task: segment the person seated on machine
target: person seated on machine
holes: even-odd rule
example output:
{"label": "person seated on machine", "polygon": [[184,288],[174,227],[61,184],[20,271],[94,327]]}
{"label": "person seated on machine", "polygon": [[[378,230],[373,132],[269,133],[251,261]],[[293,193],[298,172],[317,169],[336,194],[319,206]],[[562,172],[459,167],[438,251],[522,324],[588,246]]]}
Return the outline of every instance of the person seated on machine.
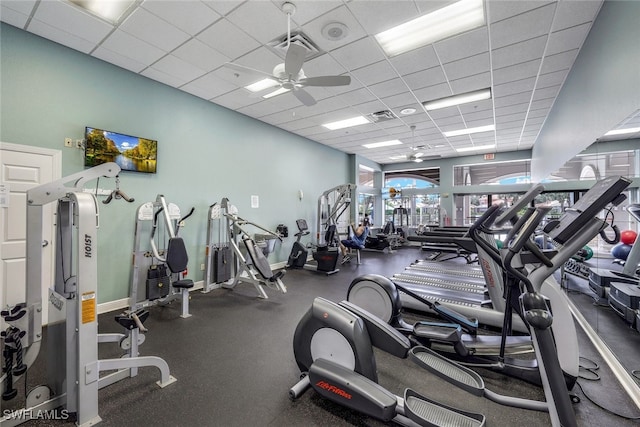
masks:
{"label": "person seated on machine", "polygon": [[365,248],[365,242],[369,232],[369,227],[362,224],[360,224],[357,228],[352,222],[351,227],[353,232],[348,239],[341,240],[340,247],[343,257],[342,264],[349,262],[351,258],[347,253],[347,249],[355,249],[357,250]]}

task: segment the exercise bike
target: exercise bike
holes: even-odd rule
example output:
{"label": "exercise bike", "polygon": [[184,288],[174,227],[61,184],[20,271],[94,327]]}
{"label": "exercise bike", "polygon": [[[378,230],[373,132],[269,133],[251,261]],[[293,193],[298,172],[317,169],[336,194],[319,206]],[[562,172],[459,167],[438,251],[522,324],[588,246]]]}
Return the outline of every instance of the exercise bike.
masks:
{"label": "exercise bike", "polygon": [[320,272],[329,275],[339,272],[338,264],[341,260],[341,253],[336,246],[333,246],[329,243],[336,242],[336,226],[332,224],[328,226],[324,236],[324,240],[325,244],[318,244],[312,252],[312,257],[315,263],[307,263],[310,248],[301,243],[301,238],[310,234],[307,223],[305,219],[299,219],[295,221],[299,231],[293,235],[297,237],[287,262],[286,268],[296,269],[305,269]]}

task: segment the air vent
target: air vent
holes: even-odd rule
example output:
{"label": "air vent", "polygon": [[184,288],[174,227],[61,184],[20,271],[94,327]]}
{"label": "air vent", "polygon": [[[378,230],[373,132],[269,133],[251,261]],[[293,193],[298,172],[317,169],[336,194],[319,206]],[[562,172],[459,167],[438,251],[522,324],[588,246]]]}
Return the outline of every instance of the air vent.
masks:
{"label": "air vent", "polygon": [[[292,32],[290,42],[304,46],[307,50],[307,54],[304,61],[306,61],[321,55],[322,53],[314,42],[309,39],[303,32]],[[283,59],[285,58],[288,46],[287,33],[267,43],[266,46]]]}
{"label": "air vent", "polygon": [[385,110],[381,111],[369,114],[368,117],[370,117],[373,123],[378,123],[387,121],[392,120],[397,118],[393,112],[389,110]]}

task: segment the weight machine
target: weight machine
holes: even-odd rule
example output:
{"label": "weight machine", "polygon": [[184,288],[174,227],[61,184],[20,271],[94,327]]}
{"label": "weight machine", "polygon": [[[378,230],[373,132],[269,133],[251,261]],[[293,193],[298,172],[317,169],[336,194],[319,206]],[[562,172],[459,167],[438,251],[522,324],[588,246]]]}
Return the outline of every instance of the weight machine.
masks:
{"label": "weight machine", "polygon": [[[194,213],[193,207],[186,216],[182,217],[178,206],[172,203],[167,203],[164,196],[159,194],[154,202],[146,202],[137,209],[133,257],[133,267],[130,291],[130,312],[156,305],[166,305],[176,300],[181,300],[181,312],[180,317],[185,318],[190,317],[189,308],[189,289],[194,287],[193,280],[184,278],[188,262],[188,255],[182,238],[178,237],[179,229],[184,225],[184,221]],[[157,231],[162,225],[165,236],[162,247],[158,247],[160,243],[160,235]],[[142,245],[145,234],[149,236],[148,247]],[[163,221],[158,221],[161,216]]]}
{"label": "weight machine", "polygon": [[[24,409],[1,411],[0,426],[16,426],[44,413],[48,417],[66,418],[71,413],[75,413],[77,426],[91,426],[101,421],[98,411],[98,390],[125,378],[137,375],[137,368],[152,365],[160,370],[161,378],[157,385],[164,387],[176,381],[170,374],[167,363],[159,357],[138,357],[138,347],[144,340],[140,332],[147,314],[140,312],[127,317],[129,326],[125,334],[98,334],[97,317],[97,230],[99,225],[98,204],[94,195],[82,191],[86,182],[101,177],[116,177],[121,170],[116,163],[106,163],[32,189],[27,192],[26,277],[26,301],[1,312],[9,327],[3,333],[4,372],[1,381],[2,396],[5,401],[17,396],[14,382],[32,366],[40,350],[43,335],[42,320],[42,277],[43,218],[43,206],[57,200],[57,234],[54,284],[49,290],[50,317],[47,329],[47,354],[46,385],[37,386],[26,392]],[[98,360],[98,343],[117,342],[127,351],[123,358]],[[101,377],[101,371],[115,371]],[[52,412],[58,408],[63,408],[60,412]]]}
{"label": "weight machine", "polygon": [[[286,287],[281,280],[287,270],[273,272],[264,253],[247,231],[246,227],[251,226],[265,232],[268,236],[283,241],[281,236],[257,224],[239,217],[237,208],[229,202],[228,198],[223,198],[220,204],[215,203],[210,206],[208,217],[205,271],[204,293],[220,288],[234,289],[241,282],[253,284],[260,298],[269,299],[264,288],[271,288],[286,294]],[[216,240],[216,230],[218,235]]]}
{"label": "weight machine", "polygon": [[[322,193],[318,199],[317,224],[317,233],[316,238],[317,242],[317,246],[338,246],[340,242],[339,220],[345,211],[351,218],[349,208],[357,187],[355,184],[344,184],[332,188]],[[348,234],[349,220],[343,222],[345,229],[345,234]]]}

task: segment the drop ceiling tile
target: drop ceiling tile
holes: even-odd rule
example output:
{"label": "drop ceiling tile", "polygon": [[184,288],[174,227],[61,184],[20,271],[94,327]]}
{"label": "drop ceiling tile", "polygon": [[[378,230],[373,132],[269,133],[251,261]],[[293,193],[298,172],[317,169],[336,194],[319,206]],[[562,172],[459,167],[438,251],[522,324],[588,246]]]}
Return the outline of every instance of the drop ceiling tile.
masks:
{"label": "drop ceiling tile", "polygon": [[387,81],[367,86],[373,94],[379,98],[383,98],[407,92],[408,89],[404,82],[400,79],[392,79]]}
{"label": "drop ceiling tile", "polygon": [[493,112],[494,105],[492,99],[484,100],[463,104],[456,107],[464,114],[483,111]]}
{"label": "drop ceiling tile", "polygon": [[[302,27],[303,32],[323,51],[330,52],[364,37],[368,34],[353,16],[346,6],[341,6],[330,11],[304,24]],[[341,23],[346,26],[348,31],[345,37],[339,40],[331,40],[326,38],[322,33],[323,27],[335,22]],[[334,2],[302,2],[304,6],[315,3],[328,3],[327,6]],[[299,22],[296,17],[294,15],[294,21]],[[301,20],[308,18],[303,16]]]}
{"label": "drop ceiling tile", "polygon": [[413,19],[417,17],[419,12],[414,3],[415,2],[409,1],[379,0],[374,2],[368,1],[354,1],[347,3],[348,7],[359,22],[369,34],[374,35],[380,32],[384,31]]}
{"label": "drop ceiling tile", "polygon": [[490,72],[486,72],[479,74],[474,75],[464,78],[462,78],[450,81],[450,85],[453,93],[465,93],[477,90],[486,88],[491,87],[491,77]]}
{"label": "drop ceiling tile", "polygon": [[495,68],[501,68],[537,59],[542,58],[546,44],[547,36],[543,36],[497,49],[492,49],[492,66]]}
{"label": "drop ceiling tile", "polygon": [[441,62],[445,64],[481,54],[488,53],[489,47],[487,27],[486,26],[452,37],[434,44],[435,49]]}
{"label": "drop ceiling tile", "polygon": [[235,25],[261,43],[265,44],[276,38],[287,34],[287,15],[282,12],[275,4],[270,1],[254,1],[244,3],[228,14],[226,18]]}
{"label": "drop ceiling tile", "polygon": [[[549,113],[551,107],[550,105],[546,107],[544,105],[544,101],[538,101],[537,100],[536,105],[532,105],[532,107],[530,111],[529,112],[529,118],[536,118],[541,117],[546,118]],[[536,107],[538,108],[533,108]]]}
{"label": "drop ceiling tile", "polygon": [[384,97],[381,100],[387,107],[398,111],[393,111],[399,115],[400,106],[405,106],[410,105],[418,111],[422,110],[421,106],[416,100],[414,95],[410,92],[406,92],[390,96]]}
{"label": "drop ceiling tile", "polygon": [[591,23],[587,23],[581,25],[552,33],[550,37],[546,53],[548,55],[553,55],[553,54],[580,48],[584,42],[591,28]]}
{"label": "drop ceiling tile", "polygon": [[223,19],[218,21],[213,25],[197,35],[198,39],[233,60],[260,46],[258,42],[226,19]]}
{"label": "drop ceiling tile", "polygon": [[109,32],[113,30],[114,26],[67,2],[51,1],[40,2],[32,18],[72,35],[78,38],[83,39],[95,44],[101,41]]}
{"label": "drop ceiling tile", "polygon": [[197,78],[205,74],[206,71],[191,64],[171,54],[162,58],[152,65],[154,69],[177,78],[182,81],[181,85]]}
{"label": "drop ceiling tile", "polygon": [[494,1],[488,2],[487,14],[489,18],[489,22],[493,24],[500,21],[520,15],[532,10],[554,3],[556,1],[542,0],[520,0],[518,1]]}
{"label": "drop ceiling tile", "polygon": [[332,51],[332,56],[341,64],[349,70],[354,70],[362,67],[385,59],[384,55],[378,45],[370,38],[364,38],[357,41]]}
{"label": "drop ceiling tile", "polygon": [[179,78],[165,73],[152,67],[148,67],[139,74],[141,74],[149,78],[165,84],[172,87],[177,87],[185,83],[185,81]]}
{"label": "drop ceiling tile", "polygon": [[497,109],[503,107],[524,103],[529,104],[531,97],[531,93],[523,92],[525,93],[520,93],[512,95],[501,97],[496,97],[494,94],[494,104]]}
{"label": "drop ceiling tile", "polygon": [[[21,8],[12,9],[5,4],[3,1],[0,5],[0,16],[2,21],[18,28],[23,29],[29,18],[30,10],[29,8],[23,13]],[[23,3],[15,1],[9,3]]]}
{"label": "drop ceiling tile", "polygon": [[531,77],[535,77],[538,73],[542,60],[540,58],[535,60],[529,61],[493,70],[493,84],[498,85],[513,81]]}
{"label": "drop ceiling tile", "polygon": [[574,62],[576,58],[578,53],[578,49],[568,51],[553,55],[545,56],[542,66],[541,70],[541,74],[544,74],[556,71],[562,70],[566,70],[570,69]]}
{"label": "drop ceiling tile", "polygon": [[515,113],[526,113],[529,109],[529,103],[523,103],[519,104],[516,104],[495,109],[495,116],[503,116]]}
{"label": "drop ceiling tile", "polygon": [[592,22],[598,13],[603,2],[600,0],[594,0],[590,1],[567,1],[559,2],[553,24],[552,31],[555,31],[575,26],[583,23]]}
{"label": "drop ceiling tile", "polygon": [[370,85],[399,77],[394,69],[387,60],[383,60],[376,63],[362,67],[356,70],[352,70],[351,73],[352,77],[357,79],[364,85]]}
{"label": "drop ceiling tile", "polygon": [[193,36],[220,18],[220,15],[200,1],[190,1],[186,5],[184,1],[174,0],[163,0],[161,1],[146,1],[142,3],[142,7],[165,21],[170,23],[184,32]]}
{"label": "drop ceiling tile", "polygon": [[261,120],[274,125],[279,123],[269,121],[264,118],[269,116],[268,114],[277,112],[281,111],[281,107],[267,99],[257,103],[250,105],[242,107],[236,110],[238,112],[247,115],[251,117],[260,117],[260,121]]}
{"label": "drop ceiling tile", "polygon": [[555,99],[560,89],[560,84],[555,86],[551,86],[544,88],[536,90],[533,97],[534,102],[538,100],[551,99]]}
{"label": "drop ceiling tile", "polygon": [[507,83],[499,85],[495,85],[493,89],[493,93],[496,98],[526,92],[531,92],[534,88],[535,82],[535,78],[530,78],[514,81]]}
{"label": "drop ceiling tile", "polygon": [[[247,100],[248,98],[245,90],[241,89],[237,89],[218,96],[214,97],[211,101],[217,104],[233,110],[237,109],[250,104]],[[258,100],[252,99],[252,101],[258,102]]]}
{"label": "drop ceiling tile", "polygon": [[112,51],[100,45],[92,54],[93,56],[102,60],[133,72],[138,73],[148,66],[118,53]]}
{"label": "drop ceiling tile", "polygon": [[547,98],[545,99],[541,99],[531,102],[531,110],[537,110],[541,108],[550,108],[553,104],[554,98]]}
{"label": "drop ceiling tile", "polygon": [[544,74],[539,76],[537,81],[536,88],[539,89],[551,86],[561,85],[565,80],[569,70],[562,70],[556,72]]}
{"label": "drop ceiling tile", "polygon": [[489,121],[493,119],[493,111],[489,110],[483,110],[485,111],[480,111],[467,113],[463,113],[464,120],[467,121],[473,121],[484,120]]}
{"label": "drop ceiling tile", "polygon": [[389,107],[383,103],[379,100],[374,100],[367,102],[361,103],[354,106],[361,114],[366,115],[370,114],[374,112],[383,111]]}
{"label": "drop ceiling tile", "polygon": [[[260,47],[233,61],[235,63],[249,67],[250,67],[268,74],[272,74],[275,66],[283,63],[283,60],[269,49],[265,47]],[[255,81],[260,80],[258,76]]]}
{"label": "drop ceiling tile", "polygon": [[341,100],[346,104],[350,105],[354,105],[361,104],[365,102],[369,102],[375,100],[376,98],[369,90],[365,88],[361,88],[356,90],[345,93],[335,97]]}
{"label": "drop ceiling tile", "polygon": [[245,2],[245,0],[202,0],[203,3],[224,17],[226,15]]}
{"label": "drop ceiling tile", "polygon": [[196,39],[191,39],[172,52],[172,54],[188,63],[206,71],[211,71],[219,67],[230,60],[229,58]]}
{"label": "drop ceiling tile", "polygon": [[[205,99],[211,99],[236,90],[236,86],[221,79],[212,73],[209,73],[188,83],[180,88],[180,89],[188,92]],[[237,96],[247,96],[244,91]]]}
{"label": "drop ceiling tile", "polygon": [[86,39],[78,37],[55,27],[53,27],[41,21],[34,19],[32,19],[28,26],[29,31],[35,34],[63,45],[84,53],[90,53],[95,47],[95,43],[86,40]]}
{"label": "drop ceiling tile", "polygon": [[152,64],[166,53],[160,49],[145,42],[129,34],[120,30],[116,30],[102,43],[102,47],[121,55],[132,59],[147,65]]}
{"label": "drop ceiling tile", "polygon": [[492,49],[497,49],[546,35],[550,29],[550,25],[556,7],[555,3],[544,6],[495,23],[491,24],[491,43]]}
{"label": "drop ceiling tile", "polygon": [[451,89],[448,83],[442,83],[412,91],[420,102],[424,102],[438,99],[452,95]]}
{"label": "drop ceiling tile", "polygon": [[503,115],[496,115],[495,119],[495,123],[503,123],[516,122],[523,123],[524,121],[526,116],[526,112],[517,112],[519,113],[515,113]]}
{"label": "drop ceiling tile", "polygon": [[[1,6],[4,8],[9,9],[15,12],[25,15],[29,16],[33,10],[33,9],[37,2],[36,0],[3,0]],[[4,16],[3,16],[1,21],[6,22]]]}
{"label": "drop ceiling tile", "polygon": [[438,66],[421,71],[402,76],[410,90],[414,90],[446,82],[446,78],[442,67]]}
{"label": "drop ceiling tile", "polygon": [[392,64],[401,75],[404,75],[417,72],[435,67],[441,65],[437,55],[432,45],[428,45],[393,57],[389,60]]}
{"label": "drop ceiling tile", "polygon": [[171,51],[190,38],[189,34],[177,28],[153,14],[142,8],[138,8],[121,24],[120,29],[150,44],[167,52]]}
{"label": "drop ceiling tile", "polygon": [[304,68],[309,71],[311,76],[332,75],[340,75],[344,74],[348,71],[343,67],[329,54],[326,53],[314,58],[309,60],[305,61]]}

